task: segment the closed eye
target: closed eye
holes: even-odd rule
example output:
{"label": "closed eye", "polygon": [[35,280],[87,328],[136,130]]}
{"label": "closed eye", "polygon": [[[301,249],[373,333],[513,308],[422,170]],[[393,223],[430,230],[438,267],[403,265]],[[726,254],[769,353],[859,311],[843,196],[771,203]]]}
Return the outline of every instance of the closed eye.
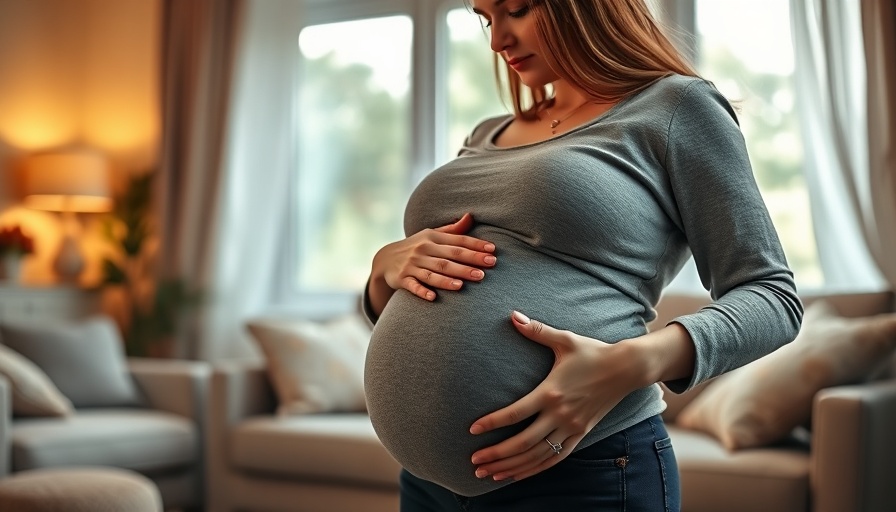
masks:
{"label": "closed eye", "polygon": [[[506,14],[512,18],[521,18],[525,16],[529,13],[530,9],[529,5],[526,5],[515,11],[510,11]],[[481,12],[477,12],[480,17],[484,27],[489,29],[492,25],[492,21],[485,17]]]}
{"label": "closed eye", "polygon": [[528,14],[529,10],[529,6],[525,6],[515,11],[508,12],[508,15],[513,18],[521,18]]}

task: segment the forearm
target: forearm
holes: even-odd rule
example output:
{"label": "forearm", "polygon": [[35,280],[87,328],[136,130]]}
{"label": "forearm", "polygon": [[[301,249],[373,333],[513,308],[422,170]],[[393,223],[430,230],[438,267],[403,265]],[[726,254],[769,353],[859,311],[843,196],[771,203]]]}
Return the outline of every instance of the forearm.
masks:
{"label": "forearm", "polygon": [[644,387],[659,382],[664,382],[684,379],[688,381],[693,373],[695,364],[696,352],[694,344],[687,330],[681,325],[677,323],[672,323],[667,326],[639,337],[618,342],[617,347],[621,350],[622,357],[633,358],[640,363],[634,367],[639,368],[642,374],[640,379]]}
{"label": "forearm", "polygon": [[373,314],[377,317],[381,315],[387,303],[395,291],[386,282],[382,275],[377,276],[375,272],[372,272],[367,284],[367,292],[370,306]]}

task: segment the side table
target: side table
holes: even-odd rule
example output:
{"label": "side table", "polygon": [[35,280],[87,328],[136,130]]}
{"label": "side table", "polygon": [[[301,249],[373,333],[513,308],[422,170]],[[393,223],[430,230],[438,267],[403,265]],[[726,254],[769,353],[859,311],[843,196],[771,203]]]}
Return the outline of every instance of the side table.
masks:
{"label": "side table", "polygon": [[0,322],[6,321],[39,322],[46,321],[75,320],[99,313],[101,309],[101,296],[99,290],[81,288],[73,286],[22,286],[0,285]]}

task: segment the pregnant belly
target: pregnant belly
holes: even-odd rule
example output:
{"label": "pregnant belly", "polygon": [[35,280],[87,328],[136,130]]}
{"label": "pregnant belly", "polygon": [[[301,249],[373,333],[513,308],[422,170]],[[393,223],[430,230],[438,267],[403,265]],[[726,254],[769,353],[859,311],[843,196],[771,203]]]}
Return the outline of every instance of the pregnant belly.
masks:
{"label": "pregnant belly", "polygon": [[369,346],[365,370],[365,387],[371,421],[382,443],[405,469],[421,478],[432,481],[464,496],[480,495],[508,483],[476,478],[470,458],[475,451],[503,440],[526,427],[528,421],[474,437],[468,430],[477,418],[511,404],[535,388],[548,375],[553,363],[553,353],[547,348],[522,336],[509,321],[514,308],[554,326],[611,341],[621,338],[620,333],[634,334],[638,327],[631,312],[642,306],[621,300],[619,293],[580,273],[567,264],[520,246],[520,242],[507,240],[498,245],[502,249],[498,266],[490,270],[482,283],[467,283],[460,292],[439,291],[437,300],[431,304],[400,289],[393,295],[377,322]]}
{"label": "pregnant belly", "polygon": [[365,387],[371,421],[381,441],[403,467],[417,476],[440,484],[462,495],[473,496],[498,488],[503,483],[475,478],[471,456],[474,451],[493,444],[510,436],[524,425],[476,436],[469,434],[469,428],[477,418],[510,404],[532,390],[549,373],[554,355],[546,348],[521,336],[510,324],[508,305],[492,301],[475,300],[477,294],[442,293],[437,303],[428,303],[406,292],[397,292],[376,325],[369,347],[365,371]]}

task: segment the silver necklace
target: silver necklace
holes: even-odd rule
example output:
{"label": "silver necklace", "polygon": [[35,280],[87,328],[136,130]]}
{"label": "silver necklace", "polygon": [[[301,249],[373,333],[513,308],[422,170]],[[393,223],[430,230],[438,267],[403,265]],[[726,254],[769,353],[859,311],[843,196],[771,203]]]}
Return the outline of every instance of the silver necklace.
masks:
{"label": "silver necklace", "polygon": [[[556,134],[556,127],[568,119],[574,114],[581,109],[586,105],[587,105],[593,102],[591,100],[587,100],[573,109],[569,112],[563,117],[559,119],[551,119],[550,126],[552,134]],[[550,109],[546,109],[547,112],[550,116]]]}

